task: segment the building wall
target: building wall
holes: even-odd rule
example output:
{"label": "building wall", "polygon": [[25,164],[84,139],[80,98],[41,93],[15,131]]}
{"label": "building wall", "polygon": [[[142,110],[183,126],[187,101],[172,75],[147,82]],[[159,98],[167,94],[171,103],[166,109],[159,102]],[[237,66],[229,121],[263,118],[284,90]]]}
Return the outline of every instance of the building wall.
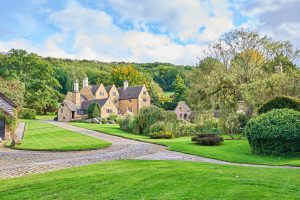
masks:
{"label": "building wall", "polygon": [[133,114],[137,114],[138,112],[138,99],[127,99],[123,100],[119,100],[119,109],[120,113],[119,114],[123,115],[127,112],[129,107],[132,108],[132,112]]}
{"label": "building wall", "polygon": [[115,86],[114,84],[109,92],[109,98],[114,104],[117,108],[119,107],[119,103],[118,101],[119,97],[119,93],[116,87]]}
{"label": "building wall", "polygon": [[[101,108],[101,116],[102,118],[106,118],[112,113],[117,114],[118,114],[118,110],[114,104],[111,100],[108,100]],[[111,113],[108,112],[107,111],[107,110],[111,110]]]}
{"label": "building wall", "polygon": [[139,94],[138,103],[138,110],[144,107],[146,107],[150,106],[151,102],[151,99],[149,94],[145,86],[144,87],[140,95]]}
{"label": "building wall", "polygon": [[108,94],[103,84],[101,84],[94,95],[95,97],[95,99],[103,99],[108,98]]}
{"label": "building wall", "polygon": [[65,103],[64,106],[61,105],[58,110],[58,121],[63,122],[67,122],[71,121],[72,116],[72,112],[66,105]]}
{"label": "building wall", "polygon": [[[185,107],[180,104],[178,104],[175,110],[175,112],[177,116],[178,119],[184,119],[184,115],[186,114],[187,115],[187,119],[188,119],[191,113],[190,111],[185,108]],[[181,111],[180,109],[181,107]]]}

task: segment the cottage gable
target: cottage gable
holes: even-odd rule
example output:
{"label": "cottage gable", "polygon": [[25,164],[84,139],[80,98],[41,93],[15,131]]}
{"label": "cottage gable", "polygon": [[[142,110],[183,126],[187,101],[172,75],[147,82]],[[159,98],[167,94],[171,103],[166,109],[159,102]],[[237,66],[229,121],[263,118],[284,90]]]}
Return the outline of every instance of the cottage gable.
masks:
{"label": "cottage gable", "polygon": [[104,99],[108,98],[108,94],[103,84],[100,84],[93,92],[95,99]]}
{"label": "cottage gable", "polygon": [[115,85],[114,84],[111,86],[106,87],[106,91],[107,89],[109,99],[118,107],[119,93],[119,92]]}

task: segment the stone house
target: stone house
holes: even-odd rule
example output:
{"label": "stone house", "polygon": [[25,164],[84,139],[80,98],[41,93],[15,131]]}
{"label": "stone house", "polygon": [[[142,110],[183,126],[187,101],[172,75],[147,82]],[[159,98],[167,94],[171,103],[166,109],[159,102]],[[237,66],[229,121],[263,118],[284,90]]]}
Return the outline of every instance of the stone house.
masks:
{"label": "stone house", "polygon": [[67,121],[78,120],[87,118],[87,110],[89,106],[93,103],[99,103],[101,110],[101,117],[106,118],[112,113],[123,115],[127,113],[138,114],[139,109],[150,105],[150,96],[145,85],[139,86],[135,86],[129,87],[128,81],[124,81],[123,87],[117,88],[114,84],[106,87],[102,84],[96,85],[88,85],[88,79],[87,77],[83,79],[83,87],[79,92],[79,85],[78,80],[74,81],[74,92],[68,92],[60,106],[58,110],[58,121]]}
{"label": "stone house", "polygon": [[188,105],[183,101],[180,101],[177,105],[175,109],[175,113],[176,113],[178,119],[187,120],[191,119],[190,118],[190,116],[192,112]]}
{"label": "stone house", "polygon": [[4,95],[5,94],[0,93],[0,136],[1,140],[6,140],[11,138],[12,130],[7,123],[7,119],[10,118],[14,119],[17,117],[16,114],[15,110],[17,107],[17,105]]}

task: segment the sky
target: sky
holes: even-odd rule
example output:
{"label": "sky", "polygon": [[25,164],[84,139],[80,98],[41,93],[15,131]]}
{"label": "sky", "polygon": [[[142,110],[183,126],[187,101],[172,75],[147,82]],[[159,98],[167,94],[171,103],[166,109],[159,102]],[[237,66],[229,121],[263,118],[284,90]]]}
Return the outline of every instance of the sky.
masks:
{"label": "sky", "polygon": [[164,62],[187,65],[195,65],[201,57],[204,49],[212,42],[218,39],[222,34],[241,27],[255,30],[278,40],[290,40],[298,47],[300,47],[300,0],[47,0],[0,0],[0,51],[5,52],[11,49],[23,49],[47,57],[96,60],[107,62],[114,61],[139,62]]}

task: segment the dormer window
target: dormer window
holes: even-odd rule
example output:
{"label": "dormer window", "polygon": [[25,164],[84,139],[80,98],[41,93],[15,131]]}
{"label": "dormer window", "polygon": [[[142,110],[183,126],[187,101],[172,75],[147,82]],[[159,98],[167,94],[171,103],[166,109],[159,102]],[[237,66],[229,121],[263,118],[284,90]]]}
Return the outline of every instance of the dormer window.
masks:
{"label": "dormer window", "polygon": [[100,92],[100,96],[104,96],[104,93],[102,92]]}
{"label": "dormer window", "polygon": [[147,99],[145,98],[144,97],[143,102],[147,102]]}

